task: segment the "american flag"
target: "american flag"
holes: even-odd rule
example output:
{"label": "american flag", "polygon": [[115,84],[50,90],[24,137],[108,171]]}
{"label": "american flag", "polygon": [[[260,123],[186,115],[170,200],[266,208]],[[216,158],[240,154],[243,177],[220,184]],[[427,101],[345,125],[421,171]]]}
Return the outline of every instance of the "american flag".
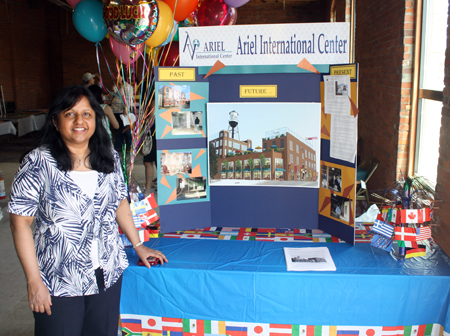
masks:
{"label": "american flag", "polygon": [[424,227],[417,228],[417,232],[416,241],[419,241],[429,239],[431,238],[431,228],[428,226]]}

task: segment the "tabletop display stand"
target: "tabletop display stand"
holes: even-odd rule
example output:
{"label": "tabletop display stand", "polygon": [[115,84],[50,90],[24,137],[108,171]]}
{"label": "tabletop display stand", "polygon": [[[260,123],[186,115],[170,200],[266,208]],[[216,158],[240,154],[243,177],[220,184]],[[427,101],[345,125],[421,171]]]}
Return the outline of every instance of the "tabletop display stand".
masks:
{"label": "tabletop display stand", "polygon": [[[132,249],[127,250],[130,265],[124,273],[121,303],[121,326],[123,335],[203,336],[208,335],[255,336],[326,336],[349,335],[372,336],[402,335],[407,336],[440,336],[450,329],[450,259],[437,247],[432,254],[418,260],[397,260],[388,253],[368,244],[353,244],[355,233],[356,139],[358,83],[358,66],[354,64],[334,65],[315,65],[301,66],[239,66],[160,68],[156,69],[156,117],[158,198],[162,233],[209,227],[219,229],[223,227],[320,229],[349,243],[315,243],[313,247],[327,247],[336,267],[335,271],[288,272],[283,248],[304,248],[312,245],[295,239],[284,241],[250,241],[158,238],[145,242],[147,246],[160,250],[168,257],[169,262],[149,269],[137,265],[138,258]],[[325,92],[331,88],[338,98],[347,97],[350,112],[344,115],[326,113],[327,107],[333,109]],[[343,73],[351,75],[344,84],[331,77]]]}

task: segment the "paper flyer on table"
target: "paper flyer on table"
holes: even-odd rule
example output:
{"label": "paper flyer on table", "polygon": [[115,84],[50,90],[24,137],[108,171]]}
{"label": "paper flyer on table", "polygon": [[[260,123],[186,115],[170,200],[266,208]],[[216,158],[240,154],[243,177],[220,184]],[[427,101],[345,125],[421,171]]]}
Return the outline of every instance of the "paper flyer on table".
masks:
{"label": "paper flyer on table", "polygon": [[285,247],[284,250],[287,268],[288,271],[335,271],[336,269],[334,262],[329,251],[327,247],[301,248],[291,248]]}

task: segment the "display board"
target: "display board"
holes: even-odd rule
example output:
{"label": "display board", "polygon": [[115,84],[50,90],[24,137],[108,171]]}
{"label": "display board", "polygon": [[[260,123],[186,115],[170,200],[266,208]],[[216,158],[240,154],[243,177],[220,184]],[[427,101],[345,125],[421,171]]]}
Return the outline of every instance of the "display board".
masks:
{"label": "display board", "polygon": [[[216,71],[216,67],[160,67],[156,69],[156,129],[158,160],[158,195],[162,232],[167,232],[206,227],[240,227],[321,229],[349,242],[354,243],[355,171],[356,142],[357,66],[353,64],[350,68],[320,64],[304,67],[287,65],[269,66],[226,66]],[[337,75],[347,69],[353,76],[330,76],[330,70]]]}

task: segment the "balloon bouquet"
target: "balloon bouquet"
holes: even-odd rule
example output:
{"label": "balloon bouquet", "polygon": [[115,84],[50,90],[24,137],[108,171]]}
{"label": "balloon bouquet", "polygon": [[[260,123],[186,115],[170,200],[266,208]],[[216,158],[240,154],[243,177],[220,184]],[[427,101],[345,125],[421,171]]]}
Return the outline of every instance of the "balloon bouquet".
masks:
{"label": "balloon bouquet", "polygon": [[[116,58],[116,72],[122,80],[134,84],[134,91],[137,97],[131,97],[124,94],[117,94],[128,111],[135,114],[136,120],[132,132],[132,143],[130,151],[130,163],[123,162],[126,181],[129,184],[135,158],[143,144],[145,135],[154,123],[154,106],[152,102],[155,96],[154,71],[154,66],[179,66],[179,56],[178,27],[225,25],[232,25],[236,23],[237,17],[237,7],[244,5],[250,0],[105,0],[66,0],[74,8],[73,15],[73,23],[78,32],[89,41],[96,43],[98,64],[100,73],[99,53],[100,43],[105,37],[109,37],[109,45]],[[114,77],[105,56],[106,63],[113,79]]]}

